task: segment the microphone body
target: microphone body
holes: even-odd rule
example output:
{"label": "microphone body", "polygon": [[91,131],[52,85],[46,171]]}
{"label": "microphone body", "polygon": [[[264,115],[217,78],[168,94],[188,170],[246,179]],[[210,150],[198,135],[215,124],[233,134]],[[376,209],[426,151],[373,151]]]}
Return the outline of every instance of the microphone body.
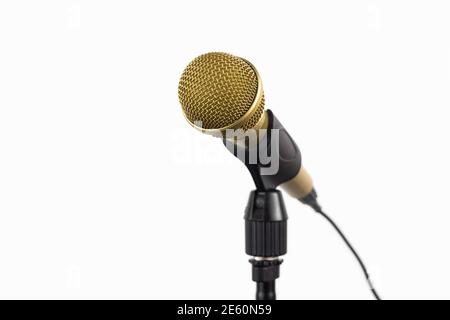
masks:
{"label": "microphone body", "polygon": [[[271,110],[267,110],[263,115],[265,118],[264,124],[257,130],[259,132],[265,130],[258,137],[257,143],[250,143],[248,138],[242,137],[238,140],[231,140],[225,138],[224,142],[228,150],[241,160],[245,164],[251,175],[258,190],[261,191],[273,190],[280,187],[290,195],[298,199],[302,199],[308,195],[313,191],[313,186],[312,179],[302,165],[302,158],[300,150],[295,142],[281,123],[276,117]],[[275,173],[264,174],[263,170],[275,164],[278,167]],[[252,160],[251,153],[257,155]],[[278,144],[274,149],[273,144]],[[269,163],[265,160],[270,159]]]}

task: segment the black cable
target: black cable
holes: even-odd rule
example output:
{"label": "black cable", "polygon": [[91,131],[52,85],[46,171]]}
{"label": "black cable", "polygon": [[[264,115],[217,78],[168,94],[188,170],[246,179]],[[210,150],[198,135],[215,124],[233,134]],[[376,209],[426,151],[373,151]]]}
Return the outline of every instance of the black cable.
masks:
{"label": "black cable", "polygon": [[370,289],[372,293],[376,300],[382,300],[378,294],[372,282],[371,281],[370,276],[365,265],[359,255],[353,247],[347,238],[334,221],[324,212],[319,204],[316,199],[317,196],[314,191],[313,197],[309,199],[305,200],[300,200],[304,203],[308,205],[315,211],[325,218],[334,228],[341,237],[345,243],[351,251],[358,262],[365,276]]}

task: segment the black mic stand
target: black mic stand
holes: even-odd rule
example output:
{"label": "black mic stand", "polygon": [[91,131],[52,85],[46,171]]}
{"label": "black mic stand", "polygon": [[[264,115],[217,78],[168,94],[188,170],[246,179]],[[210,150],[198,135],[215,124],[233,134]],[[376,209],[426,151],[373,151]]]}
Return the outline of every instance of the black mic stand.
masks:
{"label": "black mic stand", "polygon": [[251,192],[245,212],[245,231],[246,253],[254,258],[248,260],[252,265],[252,280],[256,282],[256,300],[276,300],[275,281],[279,277],[280,267],[283,260],[279,257],[287,253],[287,220],[288,218],[281,192],[275,189],[273,190],[261,191],[255,190]]}
{"label": "black mic stand", "polygon": [[[301,168],[301,157],[300,150],[282,125],[269,109],[267,110],[268,124],[266,134],[258,134],[257,145],[251,143],[249,137],[245,137],[244,143],[237,143],[229,137],[224,137],[223,141],[228,150],[237,157],[245,164],[251,175],[256,187],[250,194],[245,214],[245,227],[246,253],[254,258],[249,261],[252,265],[252,278],[257,284],[256,300],[276,300],[275,281],[279,276],[280,265],[283,261],[280,257],[287,253],[287,214],[281,192],[275,188],[296,176]],[[261,158],[261,154],[277,158],[279,164],[277,174],[266,174],[262,172],[263,168],[271,166],[266,159]],[[250,152],[254,152],[256,156],[256,161],[251,162]],[[272,138],[274,128],[279,134]]]}

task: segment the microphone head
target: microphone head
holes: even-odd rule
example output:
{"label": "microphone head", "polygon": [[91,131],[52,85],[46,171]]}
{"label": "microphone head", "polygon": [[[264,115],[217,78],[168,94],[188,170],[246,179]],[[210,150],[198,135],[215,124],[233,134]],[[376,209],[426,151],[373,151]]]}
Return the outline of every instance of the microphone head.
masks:
{"label": "microphone head", "polygon": [[196,58],[186,67],[179,81],[178,94],[184,115],[188,122],[195,128],[212,135],[224,134],[227,129],[241,130],[245,131],[251,128],[258,128],[264,121],[263,117],[264,105],[264,95],[261,80],[255,67],[245,59],[225,53],[213,52],[201,55]]}

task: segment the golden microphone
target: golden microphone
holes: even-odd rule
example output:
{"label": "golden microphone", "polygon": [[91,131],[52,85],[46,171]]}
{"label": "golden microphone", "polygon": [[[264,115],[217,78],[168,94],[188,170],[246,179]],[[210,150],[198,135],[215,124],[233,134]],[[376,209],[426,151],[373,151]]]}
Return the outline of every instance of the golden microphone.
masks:
{"label": "golden microphone", "polygon": [[312,179],[302,165],[301,153],[295,142],[271,110],[265,108],[264,94],[261,79],[255,67],[245,59],[227,53],[214,52],[200,55],[188,64],[181,76],[178,89],[178,94],[184,116],[190,125],[204,133],[222,138],[229,151],[245,164],[252,177],[257,189],[251,193],[246,210],[246,253],[257,258],[249,260],[253,264],[252,279],[257,282],[257,299],[275,299],[275,279],[279,277],[279,265],[283,261],[277,258],[287,253],[287,217],[281,195],[275,188],[280,187],[293,197],[310,206],[330,223],[342,238],[361,266],[371,291],[376,299],[381,300],[370,279],[367,269],[358,254],[337,225],[322,209],[317,200],[317,195],[314,189]]}
{"label": "golden microphone", "polygon": [[[270,110],[265,110],[265,104],[264,93],[261,79],[255,67],[245,59],[227,53],[214,52],[200,55],[188,64],[181,76],[178,89],[178,94],[184,116],[190,125],[204,133],[224,138],[227,132],[235,130],[245,133],[252,130],[258,132],[265,132],[265,138],[258,138],[260,149],[263,143],[267,149],[275,142],[269,140],[272,130],[278,130],[277,141],[279,152],[277,160],[279,167],[277,171],[270,174],[261,174],[267,164],[259,162],[251,163],[243,160],[250,172],[258,189],[270,190],[279,186],[293,197],[303,201],[316,197],[311,177],[302,165],[301,156],[299,149],[286,130]],[[238,138],[234,140],[234,152],[230,150],[236,155],[236,150],[243,147]]]}

